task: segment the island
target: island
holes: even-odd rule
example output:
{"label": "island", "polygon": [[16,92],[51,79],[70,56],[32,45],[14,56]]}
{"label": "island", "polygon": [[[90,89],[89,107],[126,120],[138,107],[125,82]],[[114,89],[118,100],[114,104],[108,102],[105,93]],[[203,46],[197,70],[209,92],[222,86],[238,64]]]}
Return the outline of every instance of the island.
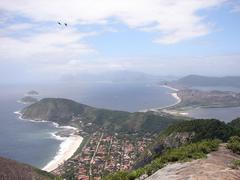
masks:
{"label": "island", "polygon": [[27,92],[27,95],[32,96],[36,96],[40,94],[38,92],[34,90],[31,90]]}

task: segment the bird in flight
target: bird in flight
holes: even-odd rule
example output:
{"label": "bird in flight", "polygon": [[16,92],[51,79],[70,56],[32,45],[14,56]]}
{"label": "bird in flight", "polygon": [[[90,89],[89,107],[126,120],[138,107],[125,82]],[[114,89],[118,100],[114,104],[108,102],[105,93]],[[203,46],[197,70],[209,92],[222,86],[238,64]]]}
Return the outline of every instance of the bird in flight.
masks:
{"label": "bird in flight", "polygon": [[67,23],[62,23],[58,21],[57,20],[58,25],[63,26],[63,24],[66,28],[68,25]]}

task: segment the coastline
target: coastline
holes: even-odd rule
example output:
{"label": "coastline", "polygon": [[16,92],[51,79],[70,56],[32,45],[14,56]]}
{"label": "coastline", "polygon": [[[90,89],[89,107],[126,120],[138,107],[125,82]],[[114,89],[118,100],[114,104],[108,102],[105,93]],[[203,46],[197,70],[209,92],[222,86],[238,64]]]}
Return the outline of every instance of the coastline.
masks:
{"label": "coastline", "polygon": [[161,85],[161,87],[167,88],[172,90],[176,92],[170,93],[172,97],[176,99],[177,101],[173,104],[167,106],[155,108],[153,108],[141,110],[138,112],[146,112],[150,111],[159,112],[159,110],[162,110],[176,105],[180,103],[181,102],[181,98],[177,95],[177,92],[180,90],[166,85]]}
{"label": "coastline", "polygon": [[[42,170],[50,172],[58,168],[58,166],[62,164],[67,160],[73,155],[80,145],[83,139],[81,136],[75,135],[71,135],[70,137],[64,138],[63,142],[60,145],[60,147],[54,158],[46,165],[42,168]],[[62,137],[61,138],[62,140]]]}
{"label": "coastline", "polygon": [[[59,148],[56,153],[52,160],[47,163],[42,169],[43,170],[49,172],[50,172],[56,169],[57,168],[67,160],[72,157],[72,156],[76,151],[81,144],[83,139],[84,138],[80,136],[75,133],[76,132],[77,128],[70,126],[59,126],[59,124],[54,122],[50,122],[57,128],[62,129],[71,129],[75,130],[75,132],[71,133],[68,137],[63,137],[55,134],[58,132],[52,133],[51,132],[52,137],[56,139],[57,140],[62,141],[59,146]],[[51,121],[39,120],[31,120],[22,118],[22,114],[20,111],[16,111],[15,114],[17,114],[19,119],[22,120],[40,123],[43,122],[49,122]]]}

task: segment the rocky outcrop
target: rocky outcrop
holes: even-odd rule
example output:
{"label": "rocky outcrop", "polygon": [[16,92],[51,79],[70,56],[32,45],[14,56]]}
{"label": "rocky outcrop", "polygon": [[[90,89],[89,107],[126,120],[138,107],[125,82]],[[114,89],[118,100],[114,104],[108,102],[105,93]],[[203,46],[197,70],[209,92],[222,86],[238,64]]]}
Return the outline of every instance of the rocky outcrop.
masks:
{"label": "rocky outcrop", "polygon": [[183,163],[178,163],[170,164],[163,168],[159,170],[156,173],[145,179],[150,180],[181,180],[185,179],[198,180],[239,180],[240,178],[240,170],[238,169],[233,169],[231,166],[232,161],[240,158],[240,156],[231,152],[230,150],[226,149],[225,144],[221,144],[218,151],[217,151],[210,153],[206,159],[192,160],[194,161]]}
{"label": "rocky outcrop", "polygon": [[175,148],[185,144],[191,141],[193,138],[195,134],[194,132],[174,132],[169,135],[165,137],[162,137],[159,141],[155,141],[157,142],[144,153],[146,154],[142,156],[138,161],[134,167],[134,168],[138,168],[143,166],[147,164],[152,161],[155,157],[156,155],[160,155],[162,153],[167,149],[171,148]]}

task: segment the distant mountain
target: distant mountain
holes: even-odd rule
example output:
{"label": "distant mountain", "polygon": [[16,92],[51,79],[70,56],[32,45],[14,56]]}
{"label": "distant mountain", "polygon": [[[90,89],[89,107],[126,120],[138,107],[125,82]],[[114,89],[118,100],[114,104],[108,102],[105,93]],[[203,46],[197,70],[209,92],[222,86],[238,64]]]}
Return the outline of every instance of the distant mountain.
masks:
{"label": "distant mountain", "polygon": [[25,108],[21,111],[22,117],[26,119],[39,120],[43,120],[52,121],[58,123],[62,125],[72,125],[76,127],[85,126],[90,123],[95,125],[99,127],[113,132],[117,131],[132,132],[142,132],[140,133],[148,132],[152,133],[159,132],[180,119],[171,115],[163,113],[159,114],[153,112],[149,112],[145,113],[141,112],[129,113],[131,112],[118,111],[102,109],[96,108],[82,104],[76,102],[68,99],[56,98],[45,98]]}
{"label": "distant mountain", "polygon": [[16,161],[0,157],[0,179],[3,180],[45,180],[56,180],[61,178],[56,177],[53,175],[45,171],[38,169],[26,164],[20,163]]}
{"label": "distant mountain", "polygon": [[38,95],[40,94],[38,92],[34,90],[30,90],[30,91],[26,93],[30,96],[33,95],[33,96]]}
{"label": "distant mountain", "polygon": [[240,76],[235,76],[217,77],[212,77],[196,75],[189,75],[172,82],[169,84],[172,84],[176,86],[184,86],[188,87],[197,86],[223,86],[236,87],[240,87]]}
{"label": "distant mountain", "polygon": [[[166,79],[159,76],[152,75],[141,72],[126,71],[122,70],[124,71],[113,71],[102,73],[92,74],[94,73],[82,73],[74,75],[67,74],[62,76],[60,80],[62,81],[69,82],[116,82],[114,83],[121,82],[157,82],[161,80]],[[171,77],[166,77],[167,80],[171,80],[173,78]]]}

